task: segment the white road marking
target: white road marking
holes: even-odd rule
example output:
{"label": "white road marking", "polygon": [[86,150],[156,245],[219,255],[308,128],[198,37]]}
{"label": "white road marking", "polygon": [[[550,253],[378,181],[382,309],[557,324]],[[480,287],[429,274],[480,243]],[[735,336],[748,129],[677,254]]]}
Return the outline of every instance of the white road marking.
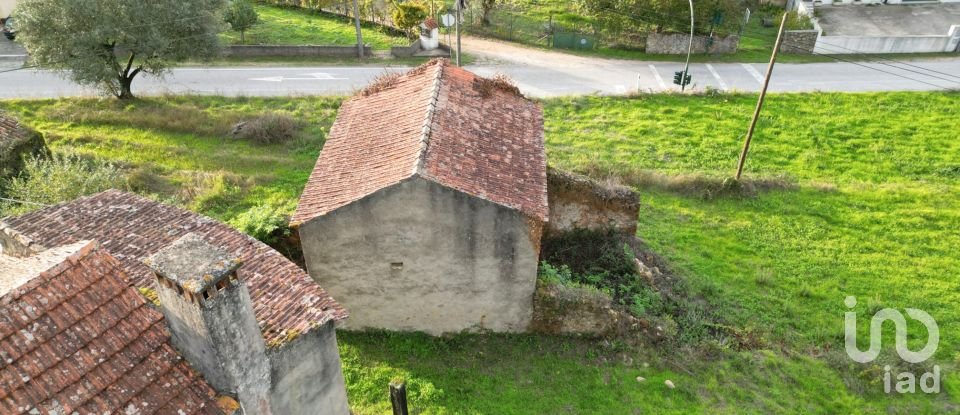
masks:
{"label": "white road marking", "polygon": [[328,73],[312,73],[300,75],[306,77],[293,77],[277,76],[258,78],[252,78],[249,80],[256,81],[274,82],[293,81],[304,81],[311,80],[309,81],[324,80],[346,80],[349,78],[338,78]]}
{"label": "white road marking", "polygon": [[762,84],[764,80],[764,78],[752,65],[748,64],[741,64],[744,69],[757,80],[757,82]]}
{"label": "white road marking", "polygon": [[664,81],[654,65],[650,64],[651,65],[648,65],[656,80],[659,86],[662,90],[666,90],[668,88],[667,87]]}
{"label": "white road marking", "polygon": [[709,71],[718,82],[719,86],[720,86],[721,90],[726,91],[728,90],[728,87],[711,64],[706,64],[706,66]]}

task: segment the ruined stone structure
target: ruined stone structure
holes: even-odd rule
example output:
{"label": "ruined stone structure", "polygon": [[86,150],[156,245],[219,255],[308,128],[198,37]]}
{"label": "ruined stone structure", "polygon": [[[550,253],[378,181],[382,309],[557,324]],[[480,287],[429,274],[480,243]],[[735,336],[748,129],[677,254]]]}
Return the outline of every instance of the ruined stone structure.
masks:
{"label": "ruined stone structure", "polygon": [[383,79],[343,104],[290,224],[298,229],[309,273],[352,312],[348,327],[423,331],[433,334],[475,329],[511,332],[526,331],[531,319],[541,233],[548,216],[542,109],[522,96],[509,82],[482,78],[439,59],[396,77]]}
{"label": "ruined stone structure", "polygon": [[633,190],[625,186],[608,183],[601,183],[587,177],[551,168],[548,172],[549,206],[550,215],[546,233],[555,234],[569,231],[577,228],[599,230],[614,229],[623,234],[632,235],[636,234],[639,209],[639,197]]}
{"label": "ruined stone structure", "polygon": [[[6,220],[6,230],[0,225],[0,245],[7,252],[33,252],[45,246],[62,246],[85,240],[99,241],[103,250],[117,259],[118,269],[129,277],[129,283],[147,292],[155,292],[170,333],[170,342],[218,393],[236,397],[246,414],[349,414],[333,324],[347,317],[343,308],[307,276],[305,272],[271,248],[214,220],[120,191],[109,191]],[[120,407],[107,408],[118,414]]]}
{"label": "ruined stone structure", "polygon": [[41,134],[22,125],[14,118],[0,110],[0,179],[15,176],[19,173],[23,166],[24,158],[34,157],[46,153],[47,149]]}

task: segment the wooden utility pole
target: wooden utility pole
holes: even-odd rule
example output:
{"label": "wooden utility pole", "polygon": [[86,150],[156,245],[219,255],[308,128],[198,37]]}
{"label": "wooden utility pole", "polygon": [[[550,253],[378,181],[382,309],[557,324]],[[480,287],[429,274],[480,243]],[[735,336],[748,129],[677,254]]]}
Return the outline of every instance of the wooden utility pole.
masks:
{"label": "wooden utility pole", "polygon": [[457,44],[456,46],[457,50],[456,57],[456,64],[458,67],[461,66],[461,23],[462,9],[465,0],[456,0],[456,40]]}
{"label": "wooden utility pole", "polygon": [[397,383],[391,382],[389,386],[391,404],[392,404],[393,415],[409,415],[405,382],[401,382]]}
{"label": "wooden utility pole", "polygon": [[353,9],[355,20],[356,33],[358,50],[358,57],[362,59],[364,56],[364,48],[361,30],[360,14],[359,11],[358,0],[353,0]]}
{"label": "wooden utility pole", "polygon": [[784,13],[779,29],[778,34],[769,64],[767,70],[763,86],[761,90],[756,108],[746,136],[744,144],[739,160],[736,173],[736,181],[741,178],[742,173],[749,150],[752,138],[764,101],[778,53],[782,43],[784,31],[787,20],[788,14]]}

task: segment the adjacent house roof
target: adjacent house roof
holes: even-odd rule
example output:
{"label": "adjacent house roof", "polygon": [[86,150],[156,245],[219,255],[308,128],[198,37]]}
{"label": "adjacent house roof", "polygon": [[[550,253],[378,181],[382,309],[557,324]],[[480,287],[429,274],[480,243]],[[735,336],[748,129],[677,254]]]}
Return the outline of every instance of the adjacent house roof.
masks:
{"label": "adjacent house roof", "polygon": [[214,246],[221,247],[240,258],[244,264],[238,272],[248,286],[256,317],[267,345],[280,346],[291,334],[301,333],[332,320],[347,318],[347,312],[337,303],[299,267],[268,246],[221,223],[203,216],[128,193],[112,190],[4,220],[14,229],[42,246],[61,246],[81,240],[97,240],[109,252],[119,260],[137,287],[153,287],[153,272],[140,262],[188,233],[195,233]]}
{"label": "adjacent house roof", "polygon": [[290,223],[296,226],[413,176],[419,176],[470,195],[512,208],[543,221],[548,218],[545,151],[542,110],[537,104],[525,98],[510,84],[502,79],[489,80],[452,65],[446,60],[436,60],[398,76],[380,79],[361,93],[343,104]]}
{"label": "adjacent house roof", "polygon": [[221,413],[215,402],[215,392],[198,373],[189,366],[171,345],[162,314],[154,309],[131,287],[122,264],[93,242],[81,242],[40,254],[41,258],[21,258],[34,266],[33,270],[6,268],[0,272],[31,272],[33,277],[15,287],[10,287],[0,298],[0,414],[89,414],[122,413],[210,414]]}

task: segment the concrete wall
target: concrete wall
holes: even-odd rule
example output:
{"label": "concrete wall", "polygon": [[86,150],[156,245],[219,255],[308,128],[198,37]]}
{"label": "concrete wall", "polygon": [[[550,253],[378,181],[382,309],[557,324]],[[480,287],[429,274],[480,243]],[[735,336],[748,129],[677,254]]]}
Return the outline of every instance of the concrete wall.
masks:
{"label": "concrete wall", "polygon": [[[348,46],[313,46],[307,45],[303,46],[289,45],[232,45],[226,47],[224,53],[227,56],[238,57],[358,57],[358,49],[356,45]],[[372,48],[368,45],[364,45],[364,56],[372,56]]]}
{"label": "concrete wall", "polygon": [[820,32],[817,30],[790,30],[784,32],[783,42],[781,46],[781,52],[791,54],[813,54]]}
{"label": "concrete wall", "polygon": [[920,53],[953,52],[957,51],[957,45],[960,41],[960,37],[956,36],[958,26],[954,26],[950,36],[900,36],[878,37],[846,36],[820,36],[813,53],[820,54],[882,53]]}
{"label": "concrete wall", "polygon": [[603,230],[613,228],[625,234],[632,235],[636,233],[639,210],[639,196],[627,187],[599,183],[586,177],[550,168],[548,172],[549,221],[547,225],[547,233],[553,234],[572,230],[576,228],[599,229]]}
{"label": "concrete wall", "polygon": [[5,18],[9,16],[17,3],[17,0],[0,0],[0,18]]}
{"label": "concrete wall", "polygon": [[411,57],[421,49],[421,40],[417,39],[409,46],[395,46],[391,47],[390,51],[392,56],[397,57]]}
{"label": "concrete wall", "polygon": [[351,313],[345,327],[352,329],[377,328],[408,331],[423,331],[435,335],[472,329],[486,329],[502,332],[519,332],[527,329],[531,319],[542,225],[514,210],[453,190],[415,176],[301,225],[299,231],[309,274]]}
{"label": "concrete wall", "polygon": [[315,328],[279,348],[268,349],[268,357],[270,361],[272,374],[271,407],[273,414],[324,414],[349,415],[349,410],[334,326],[334,322],[328,322],[324,326]]}
{"label": "concrete wall", "polygon": [[[687,54],[690,38],[689,34],[675,33],[650,33],[647,38],[646,49],[646,53],[659,54]],[[739,36],[733,35],[723,37],[715,36],[711,42],[709,37],[696,35],[693,41],[693,53],[703,54],[702,53],[720,54],[735,53],[737,50],[739,42]]]}

